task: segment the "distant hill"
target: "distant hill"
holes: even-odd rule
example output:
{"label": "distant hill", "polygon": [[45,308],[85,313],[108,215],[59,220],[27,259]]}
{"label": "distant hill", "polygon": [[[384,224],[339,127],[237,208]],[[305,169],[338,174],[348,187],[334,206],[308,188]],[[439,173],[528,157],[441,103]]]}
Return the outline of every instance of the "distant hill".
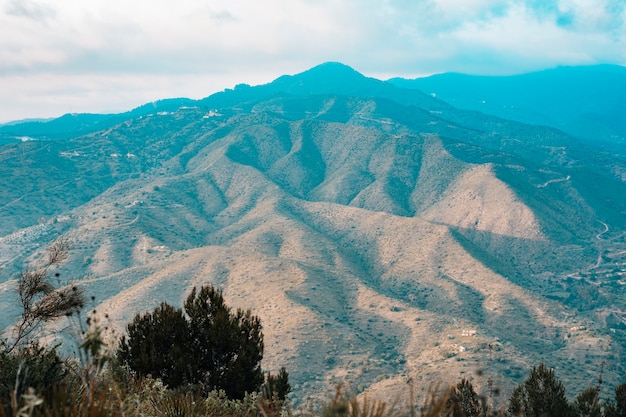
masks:
{"label": "distant hill", "polygon": [[9,123],[0,125],[0,143],[18,140],[44,140],[67,139],[91,133],[109,128],[128,119],[158,112],[176,111],[181,107],[187,105],[193,105],[194,101],[190,99],[167,99],[146,104],[131,111],[119,114],[97,114],[77,113],[67,114],[55,119],[31,120]]}
{"label": "distant hill", "polygon": [[484,392],[490,379],[505,391],[525,378],[527,369],[542,361],[559,368],[559,376],[578,391],[596,382],[600,363],[607,390],[623,377],[626,299],[623,290],[626,258],[626,152],[578,139],[552,127],[527,124],[456,107],[422,92],[367,77],[340,63],[330,63],[259,86],[241,85],[200,100],[166,100],[117,115],[71,115],[45,123],[12,126],[11,135],[27,135],[33,139],[0,145],[0,305],[7,306],[0,327],[8,326],[16,314],[11,278],[62,233],[71,238],[71,253],[60,277],[76,280],[95,298],[97,311],[108,313],[111,327],[119,333],[135,313],[151,309],[164,300],[178,306],[193,286],[211,282],[223,289],[228,305],[250,308],[263,319],[266,348],[264,370],[287,366],[297,398],[324,392],[343,379],[360,391],[392,393],[405,390],[407,378],[412,378],[420,389],[435,381],[456,382],[465,376]]}
{"label": "distant hill", "polygon": [[626,145],[626,120],[623,116],[626,112],[626,67],[610,65],[599,65],[584,67],[564,67],[533,73],[511,76],[478,76],[449,73],[411,80],[395,78],[388,81],[394,85],[405,88],[415,88],[432,95],[460,108],[474,110],[504,118],[531,124],[540,124],[555,127],[577,137],[592,141],[603,141],[614,144]]}

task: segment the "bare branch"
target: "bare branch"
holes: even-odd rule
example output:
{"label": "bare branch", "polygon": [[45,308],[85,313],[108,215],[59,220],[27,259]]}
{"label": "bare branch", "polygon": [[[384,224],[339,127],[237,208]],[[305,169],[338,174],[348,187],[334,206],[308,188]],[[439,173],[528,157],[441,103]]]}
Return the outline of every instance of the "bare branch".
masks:
{"label": "bare branch", "polygon": [[71,287],[67,286],[51,292],[42,297],[32,308],[31,313],[34,319],[43,322],[51,321],[57,318],[74,314],[84,307],[85,303],[84,295],[82,289],[76,286]]}
{"label": "bare branch", "polygon": [[18,293],[22,307],[26,310],[30,308],[38,295],[44,295],[49,293],[55,289],[47,280],[47,272],[43,269],[37,269],[35,270],[27,270],[20,273],[20,277],[18,279]]}
{"label": "bare branch", "polygon": [[69,252],[69,240],[67,236],[60,236],[49,248],[47,252],[48,256],[48,266],[58,265],[67,259]]}
{"label": "bare branch", "polygon": [[60,264],[68,258],[69,241],[67,237],[62,236],[51,245],[47,252],[47,264],[33,269],[28,269],[20,273],[18,280],[17,291],[22,308],[21,321],[15,325],[13,332],[13,341],[3,349],[7,353],[29,340],[35,332],[39,330],[46,323],[62,317],[71,315],[80,311],[85,305],[83,290],[76,286],[69,286],[57,288],[49,282],[49,268]]}

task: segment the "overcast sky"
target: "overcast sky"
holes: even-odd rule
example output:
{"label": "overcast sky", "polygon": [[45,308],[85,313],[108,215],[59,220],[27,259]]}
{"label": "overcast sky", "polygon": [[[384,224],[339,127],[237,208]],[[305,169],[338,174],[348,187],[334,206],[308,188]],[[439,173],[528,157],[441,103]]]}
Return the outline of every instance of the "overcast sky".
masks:
{"label": "overcast sky", "polygon": [[396,75],[413,78],[434,73],[453,71],[477,74],[514,74],[566,65],[584,65],[600,63],[626,64],[626,0],[212,0],[0,0],[0,122],[33,117],[51,117],[70,112],[121,112],[159,98],[180,97],[201,98],[239,83],[255,85],[269,82],[283,74],[293,74],[327,61],[340,61],[369,76],[386,79]]}

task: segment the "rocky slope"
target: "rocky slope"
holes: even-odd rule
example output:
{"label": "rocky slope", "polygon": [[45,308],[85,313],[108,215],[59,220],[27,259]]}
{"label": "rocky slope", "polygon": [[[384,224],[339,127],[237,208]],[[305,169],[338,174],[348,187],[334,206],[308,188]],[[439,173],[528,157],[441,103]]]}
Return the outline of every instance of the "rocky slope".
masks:
{"label": "rocky slope", "polygon": [[211,282],[224,289],[228,305],[253,309],[263,320],[266,346],[264,368],[272,370],[287,366],[297,399],[325,393],[343,379],[356,389],[383,393],[404,392],[409,377],[422,389],[439,380],[453,382],[468,376],[483,391],[489,379],[506,390],[524,378],[528,369],[542,360],[558,369],[558,375],[577,391],[595,382],[602,363],[608,387],[623,376],[621,271],[626,263],[625,240],[626,184],[615,167],[623,167],[625,155],[597,150],[551,128],[526,125],[452,107],[424,94],[365,77],[339,64],[329,64],[258,87],[240,86],[196,102],[182,101],[172,107],[118,115],[104,130],[93,124],[76,137],[40,138],[26,127],[19,133],[35,139],[0,146],[0,262],[4,267],[0,301],[7,309],[4,326],[16,317],[10,277],[62,233],[72,240],[71,255],[60,276],[81,282],[118,335],[137,312],[152,310],[161,300],[179,305],[192,287]]}

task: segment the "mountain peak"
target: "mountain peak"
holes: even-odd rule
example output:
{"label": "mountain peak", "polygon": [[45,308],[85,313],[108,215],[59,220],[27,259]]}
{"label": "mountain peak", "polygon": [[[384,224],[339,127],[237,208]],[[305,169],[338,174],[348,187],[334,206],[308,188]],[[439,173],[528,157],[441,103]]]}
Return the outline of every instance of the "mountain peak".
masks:
{"label": "mountain peak", "polygon": [[365,78],[363,75],[351,67],[345,64],[339,62],[329,61],[316,66],[297,75],[302,76],[306,75],[310,76],[324,76],[347,77],[352,77]]}
{"label": "mountain peak", "polygon": [[363,86],[363,84],[368,84],[379,81],[370,79],[348,66],[338,62],[326,62],[298,74],[281,76],[272,83],[275,88],[292,93],[298,93],[315,94],[335,92],[345,93],[347,85],[351,87]]}

